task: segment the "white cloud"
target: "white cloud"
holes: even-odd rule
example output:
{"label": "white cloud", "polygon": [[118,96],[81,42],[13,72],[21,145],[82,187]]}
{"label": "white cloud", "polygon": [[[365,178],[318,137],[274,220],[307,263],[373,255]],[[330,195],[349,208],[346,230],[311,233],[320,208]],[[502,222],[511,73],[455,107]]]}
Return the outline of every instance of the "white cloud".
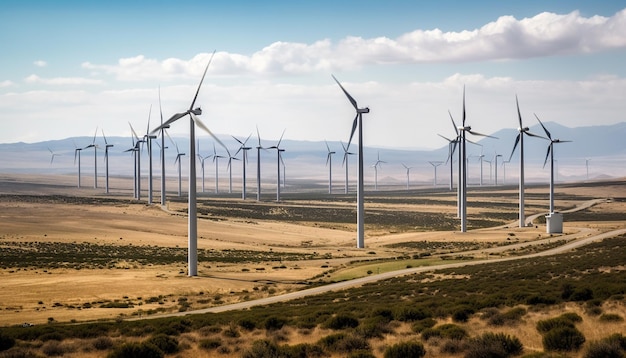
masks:
{"label": "white cloud", "polygon": [[34,84],[36,83],[40,84],[53,85],[100,85],[104,83],[102,80],[91,79],[87,78],[75,77],[68,77],[46,78],[42,78],[34,74],[30,75],[23,80],[28,83]]}
{"label": "white cloud", "polygon": [[3,80],[5,81],[0,81],[0,88],[3,88],[12,86],[15,84],[12,81],[8,80]]}
{"label": "white cloud", "polygon": [[35,60],[33,64],[38,67],[45,67],[47,66],[47,62],[42,60],[37,60],[36,62]]}

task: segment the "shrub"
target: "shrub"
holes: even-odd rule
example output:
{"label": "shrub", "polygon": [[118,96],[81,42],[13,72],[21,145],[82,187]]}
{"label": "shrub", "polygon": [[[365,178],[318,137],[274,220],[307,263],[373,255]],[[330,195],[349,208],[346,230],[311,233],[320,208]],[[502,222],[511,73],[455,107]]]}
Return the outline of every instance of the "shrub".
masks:
{"label": "shrub", "polygon": [[347,358],[376,358],[376,357],[371,351],[365,350],[359,350],[350,353]]}
{"label": "shrub", "polygon": [[461,327],[454,324],[444,324],[437,327],[424,329],[421,334],[423,339],[427,340],[433,337],[439,337],[443,338],[461,340],[467,337],[467,332]]}
{"label": "shrub", "polygon": [[591,343],[583,356],[585,358],[623,358],[624,354],[618,342],[614,341],[606,340]]}
{"label": "shrub", "polygon": [[431,318],[425,318],[427,319],[420,320],[416,322],[412,325],[412,330],[413,332],[420,333],[424,330],[428,328],[431,328],[436,325],[437,321]]}
{"label": "shrub", "polygon": [[413,357],[417,358],[425,356],[426,352],[424,347],[422,343],[415,341],[408,342],[403,342],[395,344],[385,349],[384,356],[386,358],[398,358]]}
{"label": "shrub", "polygon": [[507,335],[503,333],[498,333],[486,332],[482,336],[471,339],[468,344],[468,351],[465,356],[465,358],[500,357],[507,357],[520,354],[523,350],[523,345],[517,337]]}
{"label": "shrub", "polygon": [[239,326],[248,331],[251,331],[255,329],[256,327],[256,323],[253,321],[249,319],[242,319],[238,322]]}
{"label": "shrub", "polygon": [[265,329],[270,331],[272,330],[276,330],[280,329],[285,325],[286,321],[285,319],[274,317],[271,317],[267,318],[264,325]]}
{"label": "shrub", "polygon": [[568,327],[564,326],[554,328],[544,334],[542,341],[544,349],[550,351],[574,351],[579,349],[585,341],[585,338],[581,332],[574,327]]}
{"label": "shrub", "polygon": [[7,336],[0,332],[0,351],[4,351],[9,349],[12,348],[15,344],[15,339],[11,337]]}
{"label": "shrub", "polygon": [[147,342],[154,345],[161,350],[164,354],[170,354],[178,352],[179,348],[179,343],[177,339],[173,337],[168,336],[164,334],[158,334],[148,339]]}
{"label": "shrub", "polygon": [[112,351],[106,358],[133,358],[137,357],[148,358],[160,358],[164,357],[164,354],[159,348],[152,344],[143,342],[145,343],[128,343],[121,346]]}
{"label": "shrub", "polygon": [[209,339],[204,339],[199,342],[199,347],[206,350],[213,350],[219,348],[222,344],[222,343],[221,339],[217,338],[207,338]]}
{"label": "shrub", "polygon": [[458,354],[466,350],[467,348],[467,343],[461,340],[446,340],[441,347],[440,351],[443,353],[450,354]]}
{"label": "shrub", "polygon": [[545,333],[555,328],[566,327],[574,328],[574,323],[583,321],[582,319],[578,314],[574,313],[565,313],[561,315],[561,316],[545,320],[542,320],[537,323],[537,330],[541,333]]}
{"label": "shrub", "polygon": [[347,328],[354,328],[359,325],[359,321],[355,318],[351,316],[343,314],[338,315],[334,316],[329,319],[324,326],[327,328],[335,330],[339,330]]}
{"label": "shrub", "polygon": [[403,306],[394,312],[394,318],[399,321],[415,321],[422,320],[431,316],[430,314],[421,309],[410,307]]}
{"label": "shrub", "polygon": [[345,353],[357,350],[369,350],[371,349],[367,340],[361,337],[353,335],[348,335],[344,333],[340,333],[327,336],[320,339],[318,343],[323,347],[331,351]]}
{"label": "shrub", "polygon": [[453,321],[458,322],[467,322],[469,318],[475,311],[474,309],[468,306],[461,306],[456,308],[455,308],[452,313],[452,317]]}
{"label": "shrub", "polygon": [[101,337],[95,338],[92,343],[93,348],[97,350],[107,350],[113,347],[113,342],[111,338],[107,336],[103,336]]}
{"label": "shrub", "polygon": [[612,314],[608,313],[606,314],[602,314],[599,318],[600,321],[603,322],[621,322],[625,320],[618,314]]}
{"label": "shrub", "polygon": [[54,341],[46,341],[41,348],[43,353],[47,356],[62,356],[73,351],[71,347],[62,344],[61,342],[52,340]]}

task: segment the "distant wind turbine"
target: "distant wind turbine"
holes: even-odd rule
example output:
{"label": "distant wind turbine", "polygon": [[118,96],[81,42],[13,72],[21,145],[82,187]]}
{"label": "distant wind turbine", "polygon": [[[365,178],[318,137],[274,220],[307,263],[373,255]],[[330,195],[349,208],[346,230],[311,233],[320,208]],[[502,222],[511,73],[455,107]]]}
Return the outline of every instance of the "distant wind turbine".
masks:
{"label": "distant wind turbine", "polygon": [[329,168],[329,181],[328,188],[329,194],[332,194],[332,155],[336,153],[335,152],[330,150],[329,146],[327,141],[325,140],[326,147],[328,152],[327,157],[326,164]]}
{"label": "distant wind turbine", "polygon": [[409,190],[410,186],[410,169],[412,169],[412,167],[409,167],[403,163],[402,162],[402,166],[406,169],[406,178],[407,180],[406,185],[406,189]]}
{"label": "distant wind turbine", "polygon": [[258,144],[256,148],[257,150],[257,201],[261,201],[261,149],[265,149],[261,146],[261,140],[259,132],[258,126],[256,127],[257,133]]}
{"label": "distant wind turbine", "polygon": [[433,186],[436,187],[437,185],[437,167],[443,164],[443,162],[439,161],[429,161],[429,162],[433,167],[434,171],[434,175]]}
{"label": "distant wind turbine", "polygon": [[495,186],[499,185],[498,184],[498,158],[503,156],[501,155],[496,153],[494,156],[494,163],[495,181]]}
{"label": "distant wind turbine", "polygon": [[252,134],[250,134],[243,142],[237,138],[233,136],[233,137],[240,145],[240,146],[235,154],[235,156],[242,150],[242,199],[245,200],[246,198],[246,166],[248,161],[247,152],[252,147],[247,147],[246,144]]}
{"label": "distant wind turbine", "polygon": [[132,125],[129,121],[129,125],[134,139],[134,158],[136,163],[135,168],[136,175],[135,176],[135,198],[140,201],[141,198],[141,154],[140,143],[144,143],[144,140],[140,139],[132,126]]}
{"label": "distant wind turbine", "polygon": [[283,132],[280,137],[276,145],[270,147],[267,149],[276,149],[277,151],[277,194],[276,201],[280,201],[280,182],[281,172],[280,168],[281,164],[281,157],[280,153],[285,150],[280,148],[280,144],[284,135],[285,131],[284,129]]}
{"label": "distant wind turbine", "polygon": [[356,111],[356,115],[353,121],[351,134],[347,145],[349,149],[351,142],[351,140],[358,126],[358,165],[357,170],[358,174],[357,193],[357,248],[365,248],[364,239],[364,188],[363,175],[364,171],[363,162],[363,131],[362,114],[370,112],[369,107],[359,108],[355,99],[347,92],[336,78],[332,76],[335,81],[340,87]]}
{"label": "distant wind turbine", "polygon": [[84,149],[93,148],[94,148],[94,188],[97,188],[97,149],[98,147],[95,141],[97,134],[97,128],[98,130],[97,126],[96,128],[92,142],[92,143],[85,147]]}
{"label": "distant wind turbine", "polygon": [[349,171],[348,169],[349,155],[353,155],[356,153],[349,152],[347,147],[342,143],[344,142],[340,142],[342,146],[344,153],[343,157],[342,166],[346,165],[345,166],[345,194],[348,194],[349,188],[349,182],[348,177]]}
{"label": "distant wind turbine", "polygon": [[215,145],[213,145],[214,152],[213,157],[213,159],[212,159],[215,164],[215,194],[219,194],[219,176],[218,169],[219,159],[221,158],[225,158],[224,156],[218,155],[217,156]]}
{"label": "distant wind turbine", "polygon": [[55,153],[48,147],[48,149],[51,154],[51,159],[50,164],[52,164],[55,156],[60,155]]}
{"label": "distant wind turbine", "polygon": [[81,188],[81,164],[80,155],[83,148],[79,148],[77,147],[75,141],[74,144],[75,148],[74,155],[74,165],[76,165],[76,161],[78,157],[78,188]]}
{"label": "distant wind turbine", "polygon": [[374,168],[375,172],[375,190],[377,190],[377,185],[378,171],[378,167],[379,167],[381,163],[387,163],[384,161],[380,160],[380,156],[378,152],[377,157],[377,161],[371,166]]}
{"label": "distant wind turbine", "polygon": [[175,165],[178,164],[178,197],[182,196],[182,186],[181,181],[182,183],[181,165],[182,161],[181,157],[185,155],[185,153],[181,153],[176,143],[174,141],[174,143],[177,153],[174,163]]}
{"label": "distant wind turbine", "polygon": [[232,161],[234,160],[238,160],[240,159],[236,158],[236,154],[234,155],[229,155],[228,159],[227,168],[228,172],[229,170],[229,193],[232,193]]}
{"label": "distant wind turbine", "polygon": [[103,138],[105,142],[105,153],[104,157],[105,163],[105,193],[109,194],[109,148],[113,147],[114,145],[108,143],[105,135],[103,129],[101,130]]}
{"label": "distant wind turbine", "polygon": [[146,133],[142,139],[147,143],[149,160],[149,172],[148,204],[152,204],[153,200],[153,174],[152,141],[154,139],[156,139],[156,135],[150,133],[150,126],[151,112],[152,104],[149,111]]}
{"label": "distant wind turbine", "polygon": [[525,200],[524,175],[524,134],[531,137],[535,137],[544,138],[540,136],[529,132],[529,128],[523,126],[521,112],[520,113],[519,102],[516,94],[516,103],[519,123],[518,132],[509,160],[510,161],[519,142],[520,147],[519,186],[519,227],[524,227],[525,225],[524,198]]}
{"label": "distant wind turbine", "polygon": [[210,135],[221,145],[228,151],[228,150],[223,144],[196,116],[203,114],[201,108],[193,108],[197,99],[201,86],[212,59],[216,51],[214,51],[206,66],[202,77],[189,109],[184,112],[175,114],[161,126],[156,128],[153,133],[157,132],[163,127],[168,126],[179,119],[189,115],[190,119],[189,124],[190,131],[189,146],[189,174],[188,178],[189,182],[188,195],[188,276],[197,276],[197,205],[196,182],[195,127],[196,125],[205,131]]}
{"label": "distant wind turbine", "polygon": [[544,161],[544,168],[546,164],[549,156],[551,161],[550,170],[550,189],[549,208],[549,213],[552,214],[554,213],[554,144],[570,142],[572,141],[567,140],[553,139],[550,133],[535,113],[535,116],[543,129],[547,137],[550,142],[547,149],[546,157]]}
{"label": "distant wind turbine", "polygon": [[205,190],[205,160],[213,156],[210,154],[206,156],[202,156],[200,153],[199,143],[199,139],[197,139],[197,155],[199,162],[200,160],[201,168],[201,176],[202,180],[201,185],[201,190],[204,194]]}
{"label": "distant wind turbine", "polygon": [[592,160],[588,158],[585,159],[586,173],[586,179],[588,182],[589,178],[589,162]]}
{"label": "distant wind turbine", "polygon": [[161,171],[161,205],[164,206],[166,205],[166,185],[165,164],[165,149],[167,148],[165,145],[165,133],[166,135],[165,129],[169,128],[169,126],[163,126],[163,115],[161,103],[160,86],[159,87],[158,95],[159,99],[160,121],[161,128],[160,130],[161,144],[160,149]]}
{"label": "distant wind turbine", "polygon": [[[447,141],[448,141],[448,156],[446,160],[446,165],[449,161],[450,165],[450,169],[449,190],[452,191],[453,189],[453,161],[454,163],[453,157],[458,141],[458,134],[457,137],[453,140],[448,138],[440,134],[438,134],[439,136]],[[456,130],[456,125],[455,125],[453,120],[452,119],[455,130]]]}

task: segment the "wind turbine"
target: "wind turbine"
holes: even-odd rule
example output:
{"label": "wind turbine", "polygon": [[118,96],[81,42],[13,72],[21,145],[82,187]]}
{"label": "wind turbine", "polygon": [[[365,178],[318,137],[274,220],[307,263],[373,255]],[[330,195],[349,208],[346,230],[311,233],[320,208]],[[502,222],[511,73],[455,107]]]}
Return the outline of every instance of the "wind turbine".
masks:
{"label": "wind turbine", "polygon": [[587,158],[585,159],[586,173],[586,179],[588,182],[589,178],[589,161],[591,161],[591,159]]}
{"label": "wind turbine", "polygon": [[551,161],[550,170],[550,188],[549,211],[550,214],[554,214],[554,147],[553,149],[554,144],[570,142],[572,141],[567,140],[553,139],[550,133],[535,113],[535,116],[539,122],[545,132],[547,137],[550,142],[547,149],[546,157],[544,161],[544,168],[546,164],[549,156]]}
{"label": "wind turbine", "polygon": [[104,157],[105,161],[105,193],[109,194],[109,157],[108,152],[109,154],[109,148],[113,147],[114,145],[112,144],[108,144],[103,129],[101,129],[102,135],[105,142],[105,153]]}
{"label": "wind turbine", "polygon": [[277,151],[277,197],[276,201],[280,201],[280,179],[281,173],[280,169],[281,161],[281,157],[280,152],[285,150],[279,147],[285,132],[285,130],[284,129],[276,145],[270,147],[267,149],[276,149]]}
{"label": "wind turbine", "polygon": [[503,156],[501,155],[496,153],[494,156],[494,161],[495,181],[495,186],[499,185],[498,184],[498,158]]}
{"label": "wind turbine", "polygon": [[[450,163],[450,169],[449,190],[452,191],[453,189],[453,155],[456,150],[456,146],[458,142],[458,137],[453,140],[446,137],[442,135],[438,134],[439,136],[447,141],[448,141],[449,152],[446,161],[446,165],[449,161]],[[456,130],[456,125],[454,125],[454,126]]]}
{"label": "wind turbine", "polygon": [[257,131],[258,144],[256,148],[257,150],[257,201],[260,201],[261,197],[261,159],[260,152],[261,154],[261,149],[265,149],[261,146],[261,140],[258,128],[258,125],[256,129]]}
{"label": "wind turbine", "polygon": [[466,160],[467,156],[466,147],[466,137],[467,133],[478,136],[493,138],[495,137],[479,133],[472,130],[471,126],[466,125],[465,93],[465,88],[464,87],[463,92],[462,122],[462,126],[458,127],[461,137],[460,142],[461,146],[460,148],[462,160],[461,189],[461,232],[467,232],[467,174],[466,176],[467,168]]}
{"label": "wind turbine", "polygon": [[160,121],[161,126],[160,127],[161,146],[160,150],[161,170],[161,205],[164,206],[166,205],[166,186],[165,163],[165,149],[167,148],[165,145],[165,133],[166,135],[165,129],[169,128],[169,125],[164,127],[163,122],[163,116],[161,102],[160,89],[160,85],[159,87],[158,95],[159,97]]}
{"label": "wind turbine", "polygon": [[503,185],[506,185],[506,164],[511,162],[509,161],[511,160],[505,160],[502,162],[503,170]]}
{"label": "wind turbine", "polygon": [[163,127],[168,126],[179,119],[189,115],[190,119],[189,124],[190,131],[189,146],[189,168],[188,209],[188,276],[197,276],[197,218],[196,169],[195,162],[196,158],[195,151],[195,127],[196,125],[208,133],[219,143],[225,148],[223,144],[196,116],[201,115],[202,111],[200,107],[194,109],[193,107],[197,99],[202,83],[215,52],[214,51],[206,66],[202,77],[194,97],[188,110],[184,112],[175,114],[162,125],[153,130],[153,134]]}
{"label": "wind turbine", "polygon": [[224,158],[224,156],[218,155],[217,156],[215,145],[213,145],[214,152],[213,157],[213,161],[215,164],[215,193],[218,194],[219,192],[219,181],[218,168],[219,158]]}
{"label": "wind turbine", "polygon": [[243,142],[237,138],[233,136],[234,139],[239,143],[240,143],[240,147],[239,148],[235,154],[235,156],[240,152],[238,151],[242,151],[242,167],[243,165],[242,172],[242,199],[245,200],[246,198],[246,166],[248,159],[247,155],[247,151],[251,149],[251,147],[246,147],[246,144],[249,139],[251,135],[251,133]]}
{"label": "wind turbine", "polygon": [[443,164],[443,162],[439,161],[429,161],[429,163],[433,166],[434,170],[434,177],[433,186],[436,187],[437,185],[437,167]]}
{"label": "wind turbine", "polygon": [[152,154],[152,139],[156,139],[156,135],[150,134],[150,124],[151,112],[152,104],[150,107],[147,126],[146,133],[143,140],[147,143],[149,160],[149,179],[148,184],[149,182],[148,204],[152,204],[153,200],[153,170],[152,159],[153,161]]}
{"label": "wind turbine", "polygon": [[135,173],[136,171],[135,180],[135,197],[137,200],[141,200],[141,153],[139,145],[146,141],[139,138],[133,127],[129,121],[129,125],[134,139],[134,152],[133,150],[136,165],[135,166]]}
{"label": "wind turbine", "polygon": [[377,154],[377,161],[371,166],[374,168],[375,172],[375,192],[377,189],[377,180],[378,174],[377,176],[378,170],[378,168],[381,163],[386,163],[385,161],[381,161],[380,159],[379,152]]}
{"label": "wind turbine", "polygon": [[[137,155],[138,147],[135,142],[135,137],[133,137],[131,132],[131,138],[132,144],[131,148],[128,149],[123,152],[132,152],[133,158],[134,167],[133,168],[133,198],[136,199],[137,197],[137,161],[136,157]],[[132,130],[132,125],[131,128]]]}
{"label": "wind turbine", "polygon": [[523,126],[521,113],[519,107],[519,102],[516,94],[516,103],[519,123],[518,132],[509,160],[510,161],[519,142],[520,148],[519,191],[519,227],[525,227],[524,199],[524,135],[527,135],[531,137],[535,137],[544,138],[540,136],[529,132],[529,128]]}
{"label": "wind turbine", "polygon": [[202,178],[201,189],[204,194],[205,191],[205,160],[213,156],[211,155],[203,156],[198,153],[200,153],[199,144],[199,139],[197,139],[197,156],[200,162],[201,166],[201,171],[202,175],[201,176]]}
{"label": "wind turbine", "polygon": [[359,108],[355,99],[347,92],[336,78],[332,76],[335,81],[340,87],[356,111],[356,115],[353,121],[352,129],[348,145],[348,149],[351,142],[351,140],[358,126],[358,166],[357,173],[358,171],[357,196],[357,248],[365,248],[364,239],[364,202],[363,161],[363,131],[362,114],[367,113],[370,111],[368,107],[363,108]]}
{"label": "wind turbine", "polygon": [[348,173],[349,175],[348,164],[349,155],[353,155],[356,153],[349,152],[347,147],[342,143],[344,142],[340,142],[344,151],[342,166],[346,165],[345,166],[345,194],[348,194],[349,188]]}
{"label": "wind turbine", "polygon": [[55,156],[60,155],[55,153],[48,147],[48,149],[51,154],[51,159],[50,164],[52,164]]}
{"label": "wind turbine", "polygon": [[406,189],[409,190],[410,184],[410,169],[412,169],[412,167],[409,167],[403,163],[402,164],[403,166],[406,170],[406,174],[407,180],[406,185]]}
{"label": "wind turbine", "polygon": [[85,147],[84,149],[93,148],[94,148],[94,188],[97,188],[97,146],[95,142],[96,137],[98,128],[96,128],[92,142],[92,143]]}
{"label": "wind turbine", "polygon": [[329,194],[332,194],[332,155],[336,153],[335,152],[330,150],[329,146],[326,140],[325,141],[328,153],[327,156],[326,164],[329,168]]}
{"label": "wind turbine", "polygon": [[240,160],[234,156],[236,156],[236,154],[234,155],[229,155],[228,159],[227,168],[229,172],[229,193],[232,193],[232,160]]}
{"label": "wind turbine", "polygon": [[181,157],[185,155],[185,153],[181,153],[176,143],[174,142],[175,147],[177,152],[177,155],[174,162],[175,165],[178,164],[178,197],[182,196],[182,187],[181,183],[182,181],[181,168],[181,164],[182,160]]}
{"label": "wind turbine", "polygon": [[75,148],[74,157],[74,165],[76,165],[76,160],[78,156],[78,188],[81,188],[81,167],[80,154],[83,148],[79,148],[77,147],[75,141],[74,144]]}

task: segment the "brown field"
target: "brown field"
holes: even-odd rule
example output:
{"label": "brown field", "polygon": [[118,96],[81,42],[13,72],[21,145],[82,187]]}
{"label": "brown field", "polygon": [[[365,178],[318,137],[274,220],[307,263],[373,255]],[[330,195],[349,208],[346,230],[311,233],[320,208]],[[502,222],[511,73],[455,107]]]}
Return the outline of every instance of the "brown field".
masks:
{"label": "brown field", "polygon": [[[362,270],[392,270],[397,268],[376,263],[383,259],[410,258],[426,251],[435,258],[445,255],[467,255],[477,258],[513,256],[512,245],[534,253],[533,243],[555,241],[561,238],[574,238],[626,227],[626,186],[623,180],[558,185],[556,191],[556,209],[566,211],[593,199],[604,199],[584,211],[587,216],[565,214],[564,235],[547,235],[541,217],[529,228],[517,228],[517,187],[471,188],[468,194],[469,233],[457,233],[456,194],[445,190],[379,191],[366,197],[366,249],[355,249],[354,197],[341,195],[285,193],[282,203],[271,202],[271,196],[258,204],[253,196],[244,202],[237,195],[201,196],[198,202],[198,246],[201,251],[198,277],[188,277],[186,269],[187,222],[185,201],[175,198],[169,201],[167,208],[134,201],[130,192],[118,192],[105,197],[103,189],[75,189],[69,177],[0,175],[0,250],[3,254],[0,277],[0,327],[27,323],[72,322],[139,317],[152,309],[161,313],[178,312],[180,299],[185,297],[191,310],[247,301],[294,291],[316,284],[365,275]],[[526,216],[545,213],[547,206],[547,186],[527,188]],[[517,327],[508,332],[517,335],[528,349],[541,350],[541,339],[536,330]],[[313,341],[327,333],[318,328],[312,332],[285,331],[290,343]],[[593,320],[586,320],[584,332],[588,340],[604,336],[606,332],[594,332]],[[572,310],[584,314],[577,305],[566,305],[549,314]],[[402,338],[401,333],[376,343],[382,347]],[[484,329],[478,319],[467,323],[473,333]],[[624,304],[610,307],[610,311],[626,317]],[[542,312],[527,318],[529,327],[548,313]],[[183,356],[201,356],[207,354],[190,349]],[[398,327],[397,332],[410,332],[410,328]],[[184,338],[191,341],[198,338],[191,334]],[[626,333],[619,324],[613,330]]]}

